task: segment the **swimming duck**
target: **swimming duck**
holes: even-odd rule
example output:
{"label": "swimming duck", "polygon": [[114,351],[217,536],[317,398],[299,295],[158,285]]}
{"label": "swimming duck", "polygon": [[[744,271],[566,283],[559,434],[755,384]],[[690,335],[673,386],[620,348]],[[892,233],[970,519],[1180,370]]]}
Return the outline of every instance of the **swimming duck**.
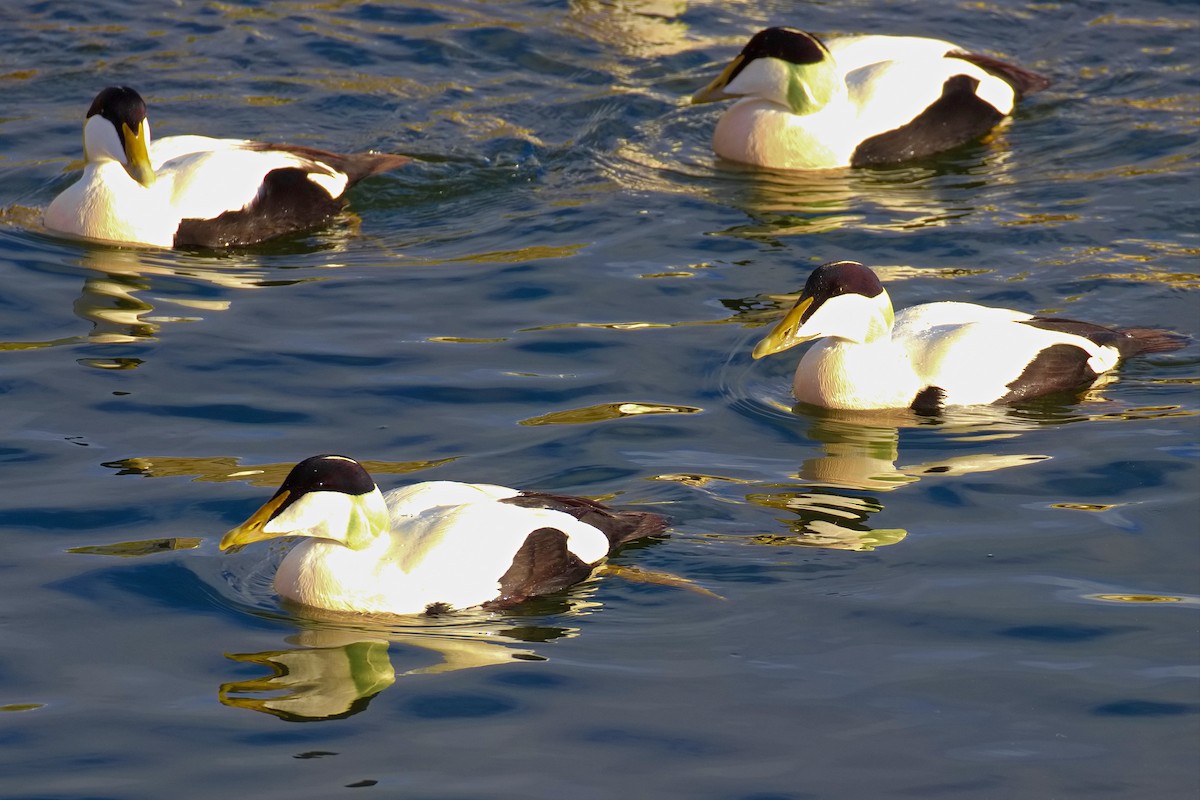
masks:
{"label": "swimming duck", "polygon": [[647,512],[615,511],[588,499],[521,491],[501,486],[442,481],[424,482],[382,493],[366,470],[353,459],[338,455],[320,455],[303,460],[293,468],[276,493],[245,522],[223,535],[220,550],[235,550],[253,542],[285,536],[308,537],[284,556],[273,583],[279,595],[298,604],[331,611],[382,614],[434,613],[477,606],[505,608],[537,595],[556,592],[585,579],[618,545],[662,532],[667,524],[662,516]]}
{"label": "swimming duck", "polygon": [[144,99],[131,87],[118,86],[102,89],[89,108],[84,128],[85,165],[82,177],[53,200],[44,215],[44,224],[51,230],[95,240],[166,247],[196,247],[215,248],[249,245],[324,224],[343,209],[345,190],[364,177],[400,166],[410,160],[403,156],[373,153],[342,155],[311,148],[189,135],[169,137],[152,142]]}
{"label": "swimming duck", "polygon": [[856,262],[838,261],[819,266],[809,277],[797,303],[752,352],[755,359],[816,339],[801,360],[794,375],[793,392],[798,401],[828,408],[856,410],[910,408],[919,413],[935,413],[944,406],[1011,403],[1047,394],[1085,389],[1126,356],[1179,349],[1186,338],[1166,331],[1139,328],[1119,330],[1067,319],[1039,317],[1019,311],[960,302],[937,302],[913,306],[894,314],[890,298],[873,271]]}
{"label": "swimming duck", "polygon": [[756,33],[723,72],[691,98],[692,104],[739,98],[717,123],[712,144],[717,155],[735,161],[776,169],[814,169],[891,164],[927,156],[979,138],[1012,112],[1016,100],[1050,85],[1045,77],[993,58],[966,52],[950,42],[918,37],[871,35],[834,38],[824,41],[809,33],[791,28],[774,27]]}

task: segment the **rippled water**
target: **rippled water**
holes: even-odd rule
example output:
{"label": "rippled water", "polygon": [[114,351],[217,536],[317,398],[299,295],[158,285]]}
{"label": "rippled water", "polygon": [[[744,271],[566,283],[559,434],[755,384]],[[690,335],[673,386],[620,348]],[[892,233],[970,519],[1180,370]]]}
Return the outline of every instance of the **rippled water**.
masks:
{"label": "rippled water", "polygon": [[[788,356],[751,363],[748,351],[816,263],[850,257],[879,268],[897,305],[954,298],[1197,334],[1199,26],[1192,3],[702,3],[677,0],[467,3],[8,3],[0,10],[1,182],[0,445],[0,795],[12,798],[328,798],[356,787],[403,798],[539,798],[1188,797],[1200,789],[1198,429],[1200,346],[1132,362],[1080,404],[957,411],[939,419],[818,415],[790,408]],[[216,538],[255,508],[295,460],[329,450],[362,459],[386,488],[410,479],[465,479],[584,494],[670,514],[670,537],[628,549],[595,581],[511,613],[355,624],[301,618],[270,595],[270,548],[221,557]],[[990,140],[913,167],[801,177],[757,173],[714,161],[707,143],[718,109],[685,104],[754,30],[776,22],[818,31],[933,34],[1025,64],[1056,80]],[[39,210],[78,173],[81,116],[98,87],[123,81],[147,96],[156,134],[198,133],[414,154],[411,168],[364,182],[338,226],[233,255],[127,250],[66,241],[39,229]]]}

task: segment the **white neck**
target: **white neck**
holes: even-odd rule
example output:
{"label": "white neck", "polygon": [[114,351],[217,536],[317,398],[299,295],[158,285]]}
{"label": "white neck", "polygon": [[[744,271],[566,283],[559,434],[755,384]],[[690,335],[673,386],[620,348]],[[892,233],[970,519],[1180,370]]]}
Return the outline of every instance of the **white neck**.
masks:
{"label": "white neck", "polygon": [[85,160],[90,163],[94,163],[106,161],[115,161],[123,165],[127,163],[127,158],[116,128],[108,119],[97,114],[87,119],[84,128],[84,148]]}

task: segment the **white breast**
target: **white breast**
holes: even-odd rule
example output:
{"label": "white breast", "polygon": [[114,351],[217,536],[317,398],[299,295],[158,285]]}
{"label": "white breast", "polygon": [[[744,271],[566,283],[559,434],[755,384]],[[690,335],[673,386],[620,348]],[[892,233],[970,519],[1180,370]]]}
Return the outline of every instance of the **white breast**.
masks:
{"label": "white breast", "polygon": [[[760,98],[747,97],[735,102],[718,121],[713,138],[713,150],[720,156],[744,163],[783,169],[817,169],[848,165],[856,143],[854,135],[845,135],[854,126],[854,109],[844,102],[833,102],[821,111],[802,116],[794,114],[787,108]],[[834,131],[841,131],[843,135],[829,135]]]}

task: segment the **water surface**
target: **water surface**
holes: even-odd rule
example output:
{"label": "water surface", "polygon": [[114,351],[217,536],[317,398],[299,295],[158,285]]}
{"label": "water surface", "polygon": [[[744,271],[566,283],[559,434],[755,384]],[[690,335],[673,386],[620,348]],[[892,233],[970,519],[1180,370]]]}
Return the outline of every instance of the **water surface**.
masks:
{"label": "water surface", "polygon": [[[1196,334],[1198,44],[1194,6],[1184,3],[825,3],[525,2],[116,4],[8,3],[1,12],[1,346],[0,795],[11,798],[330,798],[356,790],[404,798],[590,798],[1187,797],[1199,790],[1200,695],[1197,346],[1131,363],[1082,401],[953,412],[939,419],[821,414],[790,407],[790,356],[751,363],[748,352],[817,263],[849,257],[879,268],[897,305],[951,298]],[[385,488],[413,479],[464,479],[583,494],[671,515],[670,537],[625,550],[609,575],[509,614],[360,624],[302,618],[270,595],[271,548],[222,557],[218,535],[254,510],[295,460],[326,451],[364,460]],[[1056,81],[988,141],[904,168],[794,176],[756,173],[714,160],[707,142],[719,108],[685,103],[755,30],[779,22],[827,33],[889,32],[941,36],[1047,73]],[[67,241],[39,229],[38,213],[79,171],[81,116],[97,89],[128,82],[147,96],[156,134],[198,133],[414,154],[412,168],[362,184],[345,219],[326,230],[232,255],[125,249]]]}

